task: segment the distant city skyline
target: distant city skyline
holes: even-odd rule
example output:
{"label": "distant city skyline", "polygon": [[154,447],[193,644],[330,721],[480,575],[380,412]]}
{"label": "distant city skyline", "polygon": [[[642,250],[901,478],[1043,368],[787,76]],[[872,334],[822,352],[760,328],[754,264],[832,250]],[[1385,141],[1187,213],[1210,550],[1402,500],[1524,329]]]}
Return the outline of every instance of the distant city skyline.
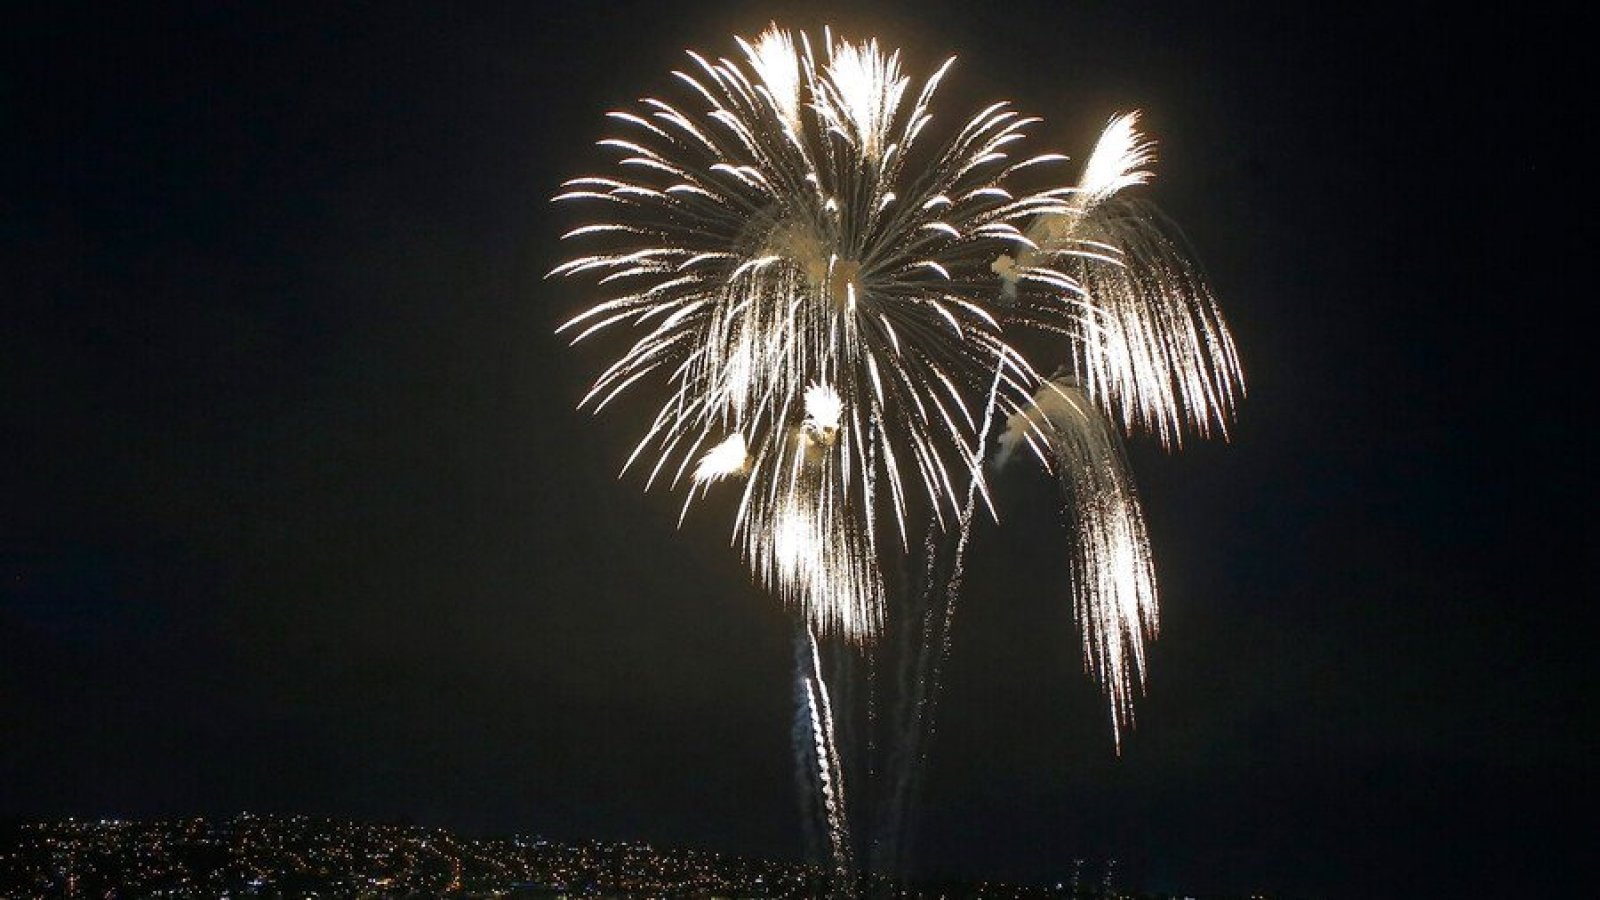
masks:
{"label": "distant city skyline", "polygon": [[[404,896],[452,894],[462,896],[735,896],[749,898],[804,898],[826,894],[831,877],[826,866],[742,858],[700,849],[655,847],[645,842],[583,841],[524,835],[469,837],[416,824],[374,823],[313,816],[259,816],[247,812],[219,820],[195,817],[147,821],[105,819],[38,822],[0,828],[0,895],[77,896],[105,895],[201,897],[238,893],[247,896]],[[928,880],[904,883],[863,875],[858,888],[862,896],[977,898],[1116,900],[1168,900],[1170,895],[1120,889],[1115,883],[1115,860],[1103,861],[1086,875],[1082,860],[1073,860],[1070,874],[1055,884],[1013,885],[989,881]],[[1216,894],[1207,900],[1231,900]]]}

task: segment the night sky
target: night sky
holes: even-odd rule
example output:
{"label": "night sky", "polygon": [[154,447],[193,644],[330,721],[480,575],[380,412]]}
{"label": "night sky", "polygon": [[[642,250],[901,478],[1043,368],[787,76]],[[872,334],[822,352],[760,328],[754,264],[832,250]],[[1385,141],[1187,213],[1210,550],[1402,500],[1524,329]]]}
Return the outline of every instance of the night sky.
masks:
{"label": "night sky", "polygon": [[1235,331],[1250,388],[1233,438],[1166,455],[1147,439],[1132,442],[1162,586],[1163,626],[1137,728],[1117,759],[1097,688],[1081,673],[1053,486],[1019,471],[998,486],[1004,523],[977,528],[921,823],[921,872],[1055,881],[1074,857],[1119,859],[1129,887],[1366,897],[1574,885],[1584,841],[1568,823],[1595,810],[1592,605],[1592,403],[1578,345],[1594,227],[1567,224],[1593,157],[1577,138],[1583,56],[1551,37],[1564,23],[1521,7],[1481,21],[1385,4],[1303,12],[1294,4],[784,3],[772,4],[352,4],[40,5],[8,18],[0,58],[0,819],[296,812],[576,838],[627,838],[789,858],[803,848],[790,756],[790,622],[728,548],[726,514],[709,505],[676,529],[678,497],[615,475],[642,422],[573,412],[604,348],[567,348],[552,328],[587,303],[586,283],[544,281],[577,214],[548,204],[561,180],[601,167],[602,112],[669,87],[686,46],[724,54],[768,22],[884,38],[919,76],[956,51],[945,121],[1002,96],[1047,119],[1039,141],[1081,158],[1110,114],[1137,106],[1162,146],[1153,199],[1184,227]]}

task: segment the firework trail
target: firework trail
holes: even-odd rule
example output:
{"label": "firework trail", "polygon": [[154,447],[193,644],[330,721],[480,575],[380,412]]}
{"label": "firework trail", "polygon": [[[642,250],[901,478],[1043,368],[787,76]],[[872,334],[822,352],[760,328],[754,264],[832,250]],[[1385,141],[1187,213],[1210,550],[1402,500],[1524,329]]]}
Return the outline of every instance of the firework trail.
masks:
{"label": "firework trail", "polygon": [[797,718],[794,730],[797,753],[797,770],[805,773],[801,785],[803,810],[807,821],[822,832],[822,841],[809,834],[813,853],[826,848],[835,893],[852,893],[854,874],[853,854],[845,796],[843,765],[834,730],[834,715],[825,681],[821,673],[821,657],[815,636],[808,627],[797,629],[795,637]]}
{"label": "firework trail", "polygon": [[[958,522],[948,575],[942,580],[936,577],[939,548],[931,528],[924,546],[928,561],[921,584],[915,591],[920,600],[914,608],[921,625],[913,654],[902,659],[913,667],[901,680],[902,687],[900,715],[896,718],[898,755],[892,759],[883,829],[887,837],[883,844],[884,869],[902,875],[911,840],[909,815],[920,795],[927,745],[934,731],[942,668],[950,652],[950,638],[981,481],[976,471],[969,483],[965,502]],[[1002,378],[997,370],[985,408],[985,419],[991,416]],[[988,436],[986,431],[980,437],[976,458],[984,458]]]}
{"label": "firework trail", "polygon": [[818,753],[818,724],[812,702],[815,693],[812,687],[809,635],[805,630],[797,628],[794,637],[794,716],[791,728],[791,738],[795,760],[796,787],[806,848],[806,858],[813,861],[833,858],[829,838],[828,819],[821,778],[825,765]]}
{"label": "firework trail", "polygon": [[[601,300],[560,327],[574,341],[628,335],[580,404],[599,412],[623,393],[665,389],[622,469],[646,468],[645,482],[683,488],[683,515],[701,497],[721,491],[734,503],[732,536],[756,579],[799,615],[811,653],[797,672],[827,812],[833,859],[847,859],[842,774],[817,641],[868,649],[886,632],[891,600],[882,562],[912,547],[913,524],[928,523],[930,548],[954,545],[920,588],[918,648],[901,658],[913,710],[894,716],[904,770],[892,767],[888,818],[903,820],[934,706],[972,524],[980,503],[993,515],[984,465],[996,420],[1005,419],[997,463],[1025,446],[1060,479],[1073,528],[1071,590],[1086,668],[1103,686],[1119,746],[1145,673],[1145,643],[1156,631],[1156,591],[1142,515],[1121,452],[1121,435],[1145,431],[1173,449],[1188,435],[1224,435],[1244,388],[1235,347],[1211,294],[1149,208],[1125,193],[1150,181],[1155,150],[1132,113],[1112,118],[1074,182],[1061,179],[1065,155],[1023,151],[1037,120],[1000,101],[947,128],[934,103],[953,57],[918,84],[903,72],[899,52],[824,34],[819,44],[774,26],[727,58],[688,53],[691,65],[674,74],[683,100],[646,99],[609,115],[624,134],[599,143],[618,157],[611,173],[571,179],[557,199],[604,211],[565,236],[589,247],[551,274],[595,277]],[[1045,379],[1021,346],[1042,347],[1060,376]]]}
{"label": "firework trail", "polygon": [[937,666],[946,644],[941,631],[949,622],[942,602],[948,599],[946,570],[940,563],[946,556],[941,543],[948,535],[930,527],[924,541],[924,564],[902,592],[907,602],[902,614],[890,623],[895,667],[893,704],[886,724],[891,736],[885,743],[883,798],[875,826],[871,860],[875,871],[903,877],[914,836],[911,811],[915,809],[921,786],[927,742],[931,736],[936,691],[930,690],[937,680]]}

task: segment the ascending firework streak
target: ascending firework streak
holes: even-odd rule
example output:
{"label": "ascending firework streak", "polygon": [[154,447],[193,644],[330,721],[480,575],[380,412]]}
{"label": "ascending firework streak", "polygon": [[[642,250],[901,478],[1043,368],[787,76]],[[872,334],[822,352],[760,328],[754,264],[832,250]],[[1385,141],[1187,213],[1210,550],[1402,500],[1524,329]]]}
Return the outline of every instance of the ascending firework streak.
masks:
{"label": "ascending firework streak", "polygon": [[[829,693],[821,671],[822,662],[814,634],[806,629],[796,631],[796,692],[798,721],[793,734],[797,752],[797,774],[802,780],[802,805],[805,818],[820,823],[824,847],[815,848],[825,853],[831,865],[830,875],[835,893],[849,893],[848,883],[853,870],[842,762],[835,732],[835,720]],[[816,804],[814,811],[810,809],[813,800]]]}
{"label": "ascending firework streak", "polygon": [[[694,65],[678,73],[688,105],[645,97],[635,110],[610,113],[628,135],[599,142],[620,155],[615,174],[572,179],[557,200],[592,201],[610,213],[565,235],[595,247],[551,274],[595,273],[606,299],[561,326],[575,341],[627,328],[635,337],[581,401],[596,412],[636,384],[665,384],[667,394],[626,463],[648,467],[647,484],[686,485],[684,509],[725,481],[740,481],[732,535],[756,576],[822,637],[866,648],[884,631],[888,597],[881,565],[888,551],[909,549],[912,520],[958,535],[948,587],[954,596],[971,522],[980,502],[993,514],[984,468],[987,438],[1003,415],[1002,457],[1025,445],[1061,477],[1076,526],[1072,593],[1088,667],[1105,689],[1118,742],[1144,676],[1144,643],[1156,630],[1155,585],[1142,518],[1119,452],[1120,432],[1148,431],[1173,448],[1186,434],[1224,434],[1243,386],[1232,340],[1208,291],[1150,213],[1121,192],[1148,181],[1155,147],[1138,132],[1136,113],[1112,118],[1074,185],[1053,181],[1064,155],[1019,153],[1037,120],[995,102],[934,143],[933,99],[954,58],[914,90],[897,53],[825,34],[821,44],[773,27],[728,59],[688,54]],[[1056,377],[1043,378],[1020,346],[1040,342],[1068,361]]]}

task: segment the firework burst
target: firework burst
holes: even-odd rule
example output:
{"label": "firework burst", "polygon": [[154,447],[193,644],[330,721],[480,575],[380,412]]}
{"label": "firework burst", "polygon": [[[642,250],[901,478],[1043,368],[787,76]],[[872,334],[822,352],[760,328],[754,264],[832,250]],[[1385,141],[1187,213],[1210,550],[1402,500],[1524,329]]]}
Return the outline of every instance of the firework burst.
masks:
{"label": "firework burst", "polygon": [[[1185,434],[1223,433],[1242,385],[1232,342],[1208,291],[1144,209],[1121,193],[1149,180],[1155,150],[1130,114],[1113,118],[1075,183],[1052,182],[1067,157],[1022,150],[1038,120],[995,102],[950,130],[935,126],[934,100],[953,58],[918,84],[903,72],[900,53],[824,34],[820,44],[773,27],[728,59],[688,53],[693,65],[676,73],[684,100],[643,99],[635,109],[609,113],[624,133],[599,143],[618,156],[611,174],[572,179],[557,200],[587,203],[606,213],[565,235],[591,248],[551,274],[596,276],[604,299],[561,326],[575,341],[625,330],[633,337],[581,402],[597,412],[637,384],[665,385],[667,394],[623,468],[647,467],[646,482],[684,486],[684,511],[699,496],[739,484],[733,535],[758,580],[802,613],[816,631],[867,643],[883,629],[887,601],[881,559],[908,546],[912,518],[966,533],[976,501],[988,502],[983,461],[990,431],[1003,417],[1002,455],[1026,444],[1062,475],[1077,526],[1073,593],[1088,665],[1106,687],[1118,730],[1143,672],[1143,641],[1155,628],[1155,587],[1142,520],[1118,450],[1118,431],[1148,430],[1172,447]],[[1069,375],[1046,380],[1020,348],[1022,335],[1044,336]]]}

